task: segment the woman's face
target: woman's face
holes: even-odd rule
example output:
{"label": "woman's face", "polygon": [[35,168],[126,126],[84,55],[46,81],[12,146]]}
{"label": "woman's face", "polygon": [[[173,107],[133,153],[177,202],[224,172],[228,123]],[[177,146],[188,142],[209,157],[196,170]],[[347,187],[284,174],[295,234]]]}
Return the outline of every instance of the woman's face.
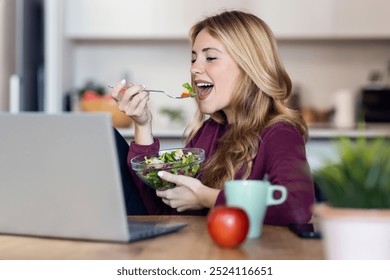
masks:
{"label": "woman's face", "polygon": [[236,87],[241,71],[238,65],[233,59],[223,44],[218,40],[210,35],[206,30],[202,30],[197,36],[193,45],[192,56],[192,62],[191,71],[200,103],[200,108],[203,113],[207,114],[211,114],[220,110],[224,111],[228,118],[229,124],[231,119],[230,105],[233,96],[233,92]]}

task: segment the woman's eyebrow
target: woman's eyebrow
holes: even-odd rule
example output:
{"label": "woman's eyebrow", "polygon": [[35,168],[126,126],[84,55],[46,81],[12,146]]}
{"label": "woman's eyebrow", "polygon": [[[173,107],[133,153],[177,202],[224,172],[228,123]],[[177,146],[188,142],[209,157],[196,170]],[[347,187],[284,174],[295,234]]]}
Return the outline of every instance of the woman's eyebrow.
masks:
{"label": "woman's eyebrow", "polygon": [[[203,48],[202,51],[202,52],[206,52],[210,50],[214,50],[220,53],[221,53],[223,52],[219,50],[219,49],[211,47],[205,47],[207,48]],[[192,54],[196,54],[196,51],[192,50]]]}

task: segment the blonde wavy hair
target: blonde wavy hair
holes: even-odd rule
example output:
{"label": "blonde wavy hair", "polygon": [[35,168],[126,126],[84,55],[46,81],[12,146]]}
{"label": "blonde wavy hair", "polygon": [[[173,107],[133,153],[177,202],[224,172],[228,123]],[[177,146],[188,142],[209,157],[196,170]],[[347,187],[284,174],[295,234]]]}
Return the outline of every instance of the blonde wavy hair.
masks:
{"label": "blonde wavy hair", "polygon": [[[216,151],[204,165],[201,172],[202,183],[213,188],[222,189],[225,181],[234,179],[237,172],[243,171],[243,179],[249,178],[252,168],[252,162],[257,154],[259,145],[259,133],[270,125],[279,122],[289,123],[297,128],[306,140],[307,136],[307,127],[299,112],[289,108],[286,103],[291,93],[292,83],[282,63],[273,33],[266,23],[255,15],[240,11],[227,11],[220,14],[206,18],[193,26],[190,31],[190,38],[192,47],[199,32],[205,29],[213,37],[222,42],[241,69],[241,78],[237,86],[231,103],[233,115],[230,129],[218,140],[218,147]],[[196,100],[198,107],[194,123],[187,128],[188,133],[187,144],[206,120],[206,115],[200,111],[199,100]],[[227,124],[226,116],[221,110],[210,115],[211,119],[220,124]]]}

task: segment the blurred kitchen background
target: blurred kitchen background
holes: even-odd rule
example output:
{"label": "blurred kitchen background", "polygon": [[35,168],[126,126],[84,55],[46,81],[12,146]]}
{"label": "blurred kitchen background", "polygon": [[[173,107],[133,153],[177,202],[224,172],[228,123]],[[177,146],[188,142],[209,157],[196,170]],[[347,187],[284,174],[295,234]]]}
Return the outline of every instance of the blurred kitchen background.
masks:
{"label": "blurred kitchen background", "polygon": [[[99,90],[109,92],[107,85],[112,85],[123,79],[179,95],[182,91],[182,84],[190,80],[190,68],[191,51],[187,36],[190,26],[199,19],[227,9],[236,8],[254,13],[266,21],[273,30],[277,38],[283,60],[294,85],[291,105],[301,110],[310,127],[311,140],[321,140],[343,135],[354,137],[362,131],[356,129],[359,123],[366,123],[366,129],[373,135],[390,135],[390,16],[390,1],[386,0],[212,0],[141,0],[0,0],[0,111],[42,111],[50,113],[82,110],[80,103],[80,92]],[[174,141],[165,145],[176,145],[186,124],[192,117],[195,111],[193,100],[173,100],[154,92],[149,105],[154,114],[154,129],[159,137]],[[132,135],[131,125],[120,130],[129,139]]]}

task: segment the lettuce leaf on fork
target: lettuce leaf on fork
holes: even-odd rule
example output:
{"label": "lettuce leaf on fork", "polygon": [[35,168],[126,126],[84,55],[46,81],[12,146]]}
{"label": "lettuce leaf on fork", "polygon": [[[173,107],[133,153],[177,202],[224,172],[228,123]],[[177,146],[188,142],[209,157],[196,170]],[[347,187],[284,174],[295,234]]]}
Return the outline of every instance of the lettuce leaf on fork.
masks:
{"label": "lettuce leaf on fork", "polygon": [[182,85],[187,91],[190,95],[192,97],[196,95],[196,92],[195,91],[189,83],[187,83],[189,82],[185,83]]}

